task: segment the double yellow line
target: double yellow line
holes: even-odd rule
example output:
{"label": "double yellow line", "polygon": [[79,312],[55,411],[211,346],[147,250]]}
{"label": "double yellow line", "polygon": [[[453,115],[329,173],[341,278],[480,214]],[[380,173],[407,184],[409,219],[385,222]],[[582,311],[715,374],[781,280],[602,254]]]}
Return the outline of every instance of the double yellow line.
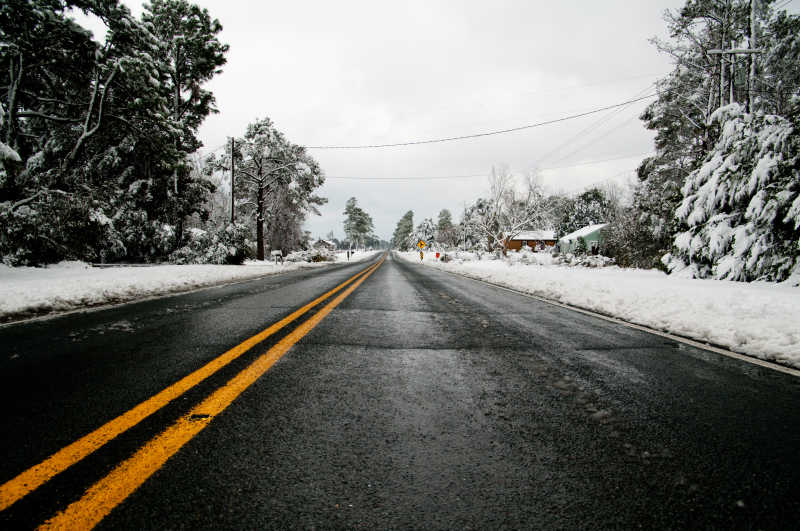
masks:
{"label": "double yellow line", "polygon": [[62,449],[43,461],[0,486],[0,511],[6,509],[53,477],[84,458],[218,371],[267,338],[346,287],[340,294],[258,358],[251,364],[172,425],[147,443],[132,456],[87,490],[83,497],[44,523],[41,528],[73,528],[90,529],[98,523],[116,506],[131,494],[173,455],[234,401],[242,392],[260,377],[296,343],[307,334],[382,264],[385,258],[363,270],[336,287],[291,314],[221,355],[202,367],[130,410]]}

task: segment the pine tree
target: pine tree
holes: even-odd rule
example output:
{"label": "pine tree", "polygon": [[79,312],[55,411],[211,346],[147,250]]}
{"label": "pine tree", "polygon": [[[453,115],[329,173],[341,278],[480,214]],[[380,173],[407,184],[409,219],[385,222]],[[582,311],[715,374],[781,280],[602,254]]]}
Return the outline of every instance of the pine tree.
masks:
{"label": "pine tree", "polygon": [[391,244],[393,248],[395,248],[401,251],[407,251],[410,247],[409,240],[414,229],[413,220],[413,211],[409,210],[398,222],[394,231]]}
{"label": "pine tree", "polygon": [[226,63],[225,54],[229,47],[221,43],[216,36],[223,29],[218,20],[211,18],[207,10],[182,0],[154,0],[146,5],[142,18],[158,39],[159,62],[165,82],[160,85],[169,104],[169,115],[178,133],[175,140],[175,148],[181,155],[172,172],[172,184],[165,189],[169,212],[176,228],[176,246],[181,244],[184,219],[198,209],[197,197],[204,194],[204,181],[195,179],[188,168],[186,155],[197,150],[202,145],[196,136],[198,128],[209,114],[217,112],[213,94],[201,86],[221,72],[220,68]]}
{"label": "pine tree", "polygon": [[296,248],[302,240],[301,224],[307,212],[316,212],[316,207],[327,201],[313,193],[325,180],[318,163],[306,153],[305,148],[293,144],[277,129],[268,117],[250,123],[243,137],[235,140],[233,154],[230,145],[226,145],[226,153],[221,157],[211,156],[208,160],[208,172],[229,170],[232,157],[235,163],[237,183],[235,188],[237,213],[244,216],[255,229],[257,259],[263,260],[265,255],[266,227],[271,235],[273,247],[285,250]]}
{"label": "pine tree", "polygon": [[786,279],[800,264],[800,150],[800,120],[791,121],[778,116],[744,112],[744,108],[736,103],[719,109],[712,117],[712,124],[720,128],[718,140],[700,168],[691,173],[682,190],[683,199],[677,211],[677,219],[686,228],[675,237],[673,254],[665,258],[672,270],[689,266],[694,276],[747,281],[759,279],[778,281]]}
{"label": "pine tree", "polygon": [[[195,114],[193,123],[175,120],[169,91],[170,84],[162,52],[175,35],[160,28],[158,21],[138,22],[119,1],[9,0],[0,4],[0,62],[9,67],[0,70],[0,84],[7,87],[2,104],[6,118],[0,129],[0,138],[20,159],[3,157],[0,177],[0,220],[8,229],[0,239],[0,253],[8,263],[43,263],[67,258],[88,260],[164,258],[177,242],[175,227],[190,213],[200,213],[214,185],[192,173],[185,156],[199,145],[195,140],[183,144],[186,127],[194,131],[205,116],[196,105],[185,112]],[[99,17],[109,29],[102,43],[68,16],[71,7]],[[168,193],[176,175],[184,185],[178,201]],[[213,101],[207,93],[184,86],[189,93],[197,92],[206,103]]]}
{"label": "pine tree", "polygon": [[[685,234],[694,230],[687,217],[675,214],[679,207],[684,211],[688,208],[686,200],[697,192],[692,186],[704,186],[697,180],[707,169],[714,156],[726,157],[730,155],[719,143],[720,116],[714,114],[716,109],[739,102],[754,116],[744,120],[754,135],[766,130],[764,120],[769,114],[786,117],[792,112],[791,98],[800,80],[797,65],[800,55],[800,18],[782,12],[776,13],[770,1],[752,3],[744,0],[689,0],[683,9],[665,14],[672,39],[668,41],[654,41],[659,50],[672,56],[676,65],[673,72],[657,84],[658,97],[641,116],[648,128],[656,131],[656,154],[643,161],[638,170],[639,184],[634,191],[634,209],[639,219],[627,220],[631,227],[645,227],[651,238],[641,238],[642,246],[630,255],[638,255],[636,262],[656,261],[676,245],[681,259],[692,260],[705,255],[709,260],[697,270],[699,275],[719,275],[721,270],[714,270],[710,258],[716,251],[693,251],[686,255]],[[751,43],[751,5],[754,9],[756,40],[763,53],[748,55],[747,62],[740,57],[731,73],[731,55],[708,54],[710,49],[748,48]],[[730,188],[738,177],[732,174],[723,181],[716,181],[719,187]],[[726,278],[750,278],[749,272],[726,272]],[[760,272],[772,277],[777,273]]]}
{"label": "pine tree", "polygon": [[357,201],[355,197],[351,197],[346,203],[344,214],[345,216],[344,227],[344,231],[348,238],[352,243],[365,245],[367,237],[370,235],[373,229],[373,220],[366,212],[357,205]]}
{"label": "pine tree", "polygon": [[614,207],[602,189],[594,187],[583,192],[574,198],[562,197],[550,198],[548,202],[555,207],[554,223],[557,236],[561,237],[586,226],[609,221]]}
{"label": "pine tree", "polygon": [[435,247],[436,243],[436,225],[431,218],[426,218],[421,221],[410,236],[408,244],[415,247],[420,240],[426,243],[426,249]]}

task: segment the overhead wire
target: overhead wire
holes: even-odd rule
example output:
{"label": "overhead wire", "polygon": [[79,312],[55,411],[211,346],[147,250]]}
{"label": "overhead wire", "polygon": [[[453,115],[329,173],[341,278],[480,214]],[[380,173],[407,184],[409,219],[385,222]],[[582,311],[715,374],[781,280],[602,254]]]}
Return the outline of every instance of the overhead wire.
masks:
{"label": "overhead wire", "polygon": [[[634,98],[615,104],[559,118],[512,128],[490,131],[467,135],[383,144],[349,145],[330,145],[306,146],[307,149],[366,149],[408,146],[448,142],[509,133],[567,121],[611,110],[613,112],[579,132],[571,141],[599,126],[634,103],[656,96],[656,93],[639,96],[655,84],[653,82],[644,89],[638,92]],[[366,181],[420,181],[466,179],[487,176],[485,172],[466,175],[433,176],[427,177],[386,177],[382,178],[346,176],[329,176],[328,179]],[[568,168],[645,155],[643,154],[615,157],[600,160],[581,162],[569,165],[545,167],[539,169],[544,170]],[[227,142],[205,152],[206,156],[226,147]],[[558,146],[555,150],[551,151],[548,155],[562,147]],[[567,157],[562,157],[556,161],[562,160]],[[587,146],[583,146],[571,154]]]}
{"label": "overhead wire", "polygon": [[[563,154],[550,163],[557,163],[567,159],[572,156],[588,147],[604,137],[605,136],[598,136],[593,139],[589,139],[582,144],[578,144],[579,140],[584,137],[589,137],[592,133],[601,132],[604,126],[633,106],[635,102],[614,110],[603,119],[599,120],[594,127],[590,127],[588,131],[580,133],[569,141],[562,144],[562,147],[572,144],[573,149],[565,154]],[[638,112],[637,114],[610,129],[603,132],[603,135],[607,135],[611,132],[616,130],[634,119],[638,118]],[[647,92],[655,83],[652,83],[632,97],[637,98],[643,93]],[[576,143],[578,147],[574,147]]]}
{"label": "overhead wire", "polygon": [[204,155],[208,155],[215,152],[220,150],[228,145],[228,142],[226,142],[212,149],[205,151]]}
{"label": "overhead wire", "polygon": [[[423,177],[411,177],[407,176],[397,177],[368,177],[346,176],[326,176],[326,179],[363,181],[368,182],[395,181],[416,181],[423,182],[433,180],[455,180],[468,179],[482,177],[487,177],[487,172],[462,175],[429,176]],[[607,158],[596,160],[585,161],[573,164],[567,165],[538,168],[543,171],[584,166],[625,159],[648,156],[652,154],[652,152],[641,153]]]}
{"label": "overhead wire", "polygon": [[[576,134],[541,156],[537,159],[542,162],[546,161],[549,157],[566,146],[572,144],[577,140],[586,134],[599,127],[604,123],[625,110],[631,104],[615,109],[607,115],[604,116],[599,119],[580,131]],[[632,98],[637,98],[650,89],[656,83],[650,83],[650,84],[632,96]],[[566,156],[557,159],[557,161],[563,160]]]}
{"label": "overhead wire", "polygon": [[655,92],[642,97],[592,110],[555,119],[506,129],[489,131],[473,134],[439,138],[382,144],[348,145],[328,145],[306,146],[307,149],[331,150],[338,149],[352,150],[353,149],[366,149],[385,148],[409,146],[429,144],[449,142],[483,137],[503,134],[550,125],[575,119],[595,114],[620,107],[658,95]]}

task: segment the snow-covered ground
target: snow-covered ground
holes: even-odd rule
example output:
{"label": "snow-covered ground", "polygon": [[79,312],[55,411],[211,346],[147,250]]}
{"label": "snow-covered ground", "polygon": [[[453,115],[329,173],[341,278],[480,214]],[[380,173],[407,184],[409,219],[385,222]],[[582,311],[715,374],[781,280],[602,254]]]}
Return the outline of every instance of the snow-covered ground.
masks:
{"label": "snow-covered ground", "polygon": [[[0,322],[16,317],[53,312],[62,312],[86,307],[134,300],[154,296],[191,290],[198,288],[312,267],[324,267],[332,262],[309,263],[301,262],[277,264],[270,262],[249,261],[243,266],[205,265],[160,265],[156,266],[95,268],[83,262],[65,262],[44,268],[23,267],[13,268],[0,264]],[[373,251],[353,253],[349,261],[360,261],[374,255]],[[346,252],[336,254],[337,262],[347,261]]]}
{"label": "snow-covered ground", "polygon": [[[424,264],[567,304],[616,317],[629,322],[722,346],[740,353],[800,368],[800,287],[792,286],[796,281],[779,284],[759,282],[751,283],[680,278],[655,270],[622,269],[617,267],[586,268],[555,265],[547,253],[528,253],[530,261],[540,262],[545,265],[513,263],[501,260],[463,260],[457,259],[445,264],[436,260],[434,253],[425,253]],[[419,252],[396,253],[404,259],[419,263]]]}

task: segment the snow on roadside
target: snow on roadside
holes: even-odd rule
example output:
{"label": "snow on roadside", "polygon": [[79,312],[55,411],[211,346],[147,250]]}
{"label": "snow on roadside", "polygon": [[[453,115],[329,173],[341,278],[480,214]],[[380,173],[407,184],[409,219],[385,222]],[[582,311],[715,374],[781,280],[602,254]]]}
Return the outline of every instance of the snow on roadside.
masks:
{"label": "snow on roadside", "polygon": [[[44,268],[24,267],[10,267],[0,264],[0,322],[23,316],[66,311],[92,306],[129,301],[153,296],[186,291],[193,289],[291,271],[304,268],[324,267],[332,262],[310,263],[282,263],[249,261],[243,266],[207,265],[168,265],[94,268],[84,262],[64,262]],[[351,262],[367,259],[376,252],[355,252],[350,258]],[[337,253],[337,262],[347,262],[346,253]]]}
{"label": "snow on roadside", "polygon": [[[800,368],[800,288],[786,283],[778,284],[761,282],[747,283],[679,278],[654,270],[623,269],[616,267],[595,268],[541,265],[510,264],[504,260],[452,261],[444,264],[431,253],[426,253],[424,264],[546,298],[619,318],[629,322],[691,338],[703,342],[723,346],[733,351]],[[420,263],[419,252],[395,253],[408,261]],[[542,255],[544,263],[548,263],[547,255]]]}

